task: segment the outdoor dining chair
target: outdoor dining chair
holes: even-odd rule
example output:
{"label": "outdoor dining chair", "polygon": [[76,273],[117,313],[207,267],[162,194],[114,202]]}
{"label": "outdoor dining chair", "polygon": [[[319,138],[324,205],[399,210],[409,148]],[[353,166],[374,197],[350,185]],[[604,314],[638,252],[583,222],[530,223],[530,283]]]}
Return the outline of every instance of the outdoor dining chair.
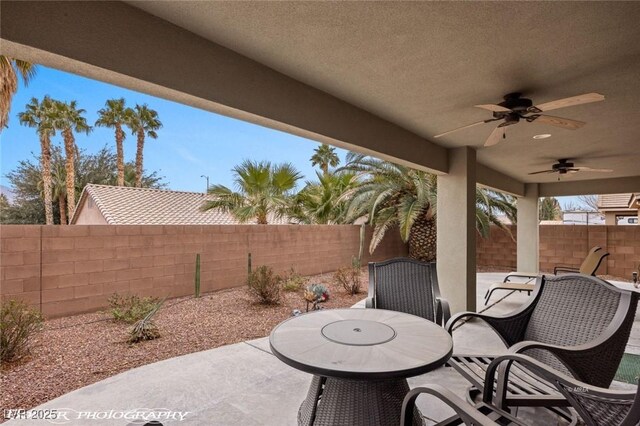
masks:
{"label": "outdoor dining chair", "polygon": [[[591,386],[559,372],[533,358],[520,354],[508,354],[496,358],[491,369],[487,371],[487,388],[484,395],[491,394],[495,375],[499,366],[508,369],[515,362],[545,380],[566,398],[571,407],[576,411],[582,422],[588,426],[637,426],[640,421],[640,386],[634,391],[614,390]],[[483,426],[494,426],[507,424],[522,425],[527,424],[521,419],[515,418],[509,413],[485,401],[472,406],[447,389],[437,385],[414,388],[408,393],[403,402],[401,426],[411,425],[416,399],[422,394],[429,394],[438,398],[454,410],[456,415],[437,423],[437,426],[465,424]]]}
{"label": "outdoor dining chair", "polygon": [[[568,375],[590,386],[608,387],[613,379],[623,354],[634,319],[639,293],[622,290],[596,277],[581,275],[563,275],[559,276],[542,276],[538,278],[533,294],[529,302],[516,311],[505,316],[494,316],[471,312],[463,312],[452,317],[445,327],[450,332],[463,319],[477,318],[485,321],[499,336],[509,349],[509,353],[524,353],[560,372]],[[496,394],[483,394],[483,399],[500,408],[523,406],[544,406],[568,418],[566,410],[556,408],[569,406],[568,398],[544,380],[522,367],[499,370]],[[468,396],[472,399],[484,390],[488,379],[487,372],[493,368],[495,356],[454,354],[449,363],[473,385]]]}
{"label": "outdoor dining chair", "polygon": [[393,310],[416,315],[444,326],[450,317],[450,310],[448,302],[441,297],[438,282],[436,266],[435,262],[423,262],[408,258],[394,258],[383,262],[369,263],[369,279],[368,296],[366,300],[366,307]]}

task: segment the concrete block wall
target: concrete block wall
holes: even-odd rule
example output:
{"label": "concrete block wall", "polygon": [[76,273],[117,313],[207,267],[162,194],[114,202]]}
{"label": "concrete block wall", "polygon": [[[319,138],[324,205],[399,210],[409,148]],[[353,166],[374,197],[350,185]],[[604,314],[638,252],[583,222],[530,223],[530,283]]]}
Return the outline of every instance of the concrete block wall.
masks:
{"label": "concrete block wall", "polygon": [[[540,270],[547,272],[553,271],[554,266],[559,264],[571,266],[579,266],[590,248],[597,245],[610,253],[598,270],[599,275],[609,275],[629,279],[632,272],[638,270],[640,263],[640,226],[604,226],[542,225],[540,229]],[[478,266],[489,267],[505,267],[510,270],[516,267],[516,244],[506,233],[496,227],[492,227],[490,238],[486,239],[479,238],[477,242],[477,252]],[[510,226],[512,234],[516,235],[515,226]]]}
{"label": "concrete block wall", "polygon": [[[194,294],[195,254],[201,253],[201,289],[203,293],[221,289],[244,286],[247,275],[247,256],[251,252],[253,266],[269,265],[278,273],[293,267],[297,272],[307,275],[333,271],[343,266],[350,265],[352,257],[357,255],[359,246],[359,227],[346,225],[326,226],[267,225],[173,226],[115,226],[85,225],[67,226],[1,225],[0,230],[0,294],[3,299],[21,299],[40,308],[45,316],[56,317],[97,310],[106,306],[107,297],[114,293],[133,293],[141,296],[176,297]],[[395,232],[390,232],[372,257],[367,254],[371,233],[370,228],[367,233],[364,262],[406,255],[406,247]]]}

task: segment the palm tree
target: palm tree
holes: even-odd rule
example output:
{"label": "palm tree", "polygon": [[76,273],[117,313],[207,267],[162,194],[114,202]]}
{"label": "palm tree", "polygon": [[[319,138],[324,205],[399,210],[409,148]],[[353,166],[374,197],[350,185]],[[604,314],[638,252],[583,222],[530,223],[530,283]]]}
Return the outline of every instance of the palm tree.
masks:
{"label": "palm tree", "polygon": [[62,132],[65,150],[65,165],[68,218],[72,218],[74,214],[76,206],[75,201],[75,152],[76,148],[74,132],[82,132],[88,134],[91,130],[84,116],[85,110],[77,108],[77,101],[65,102],[55,101],[54,119],[53,123],[54,127]]}
{"label": "palm tree", "polygon": [[[361,179],[361,185],[345,194],[350,200],[346,221],[351,221],[363,217],[368,217],[368,223],[375,228],[369,250],[373,252],[389,229],[398,227],[403,241],[408,242],[410,257],[425,261],[433,261],[436,257],[436,236],[437,180],[435,175],[351,152],[347,157],[347,165],[341,169],[355,172]],[[497,213],[504,213],[515,220],[515,209],[507,196],[483,189],[477,189],[476,228],[483,237],[489,234],[489,224],[495,224],[505,229],[504,225],[498,220]]]}
{"label": "palm tree", "polygon": [[117,186],[124,186],[124,161],[123,142],[125,138],[125,133],[121,127],[129,122],[131,109],[125,108],[125,98],[107,100],[104,108],[98,111],[99,117],[95,124],[97,126],[111,128],[115,129],[115,135],[117,162]]}
{"label": "palm tree", "polygon": [[288,163],[273,165],[269,162],[257,162],[246,160],[233,169],[234,181],[237,191],[232,190],[223,185],[215,185],[211,186],[208,193],[212,196],[211,200],[205,202],[202,207],[203,212],[210,209],[219,209],[224,212],[229,212],[243,223],[254,219],[259,224],[267,224],[270,216],[278,218],[286,216],[289,208],[294,188],[301,175],[292,165]]}
{"label": "palm tree", "polygon": [[136,170],[136,187],[141,187],[142,183],[143,165],[143,154],[145,138],[147,136],[156,140],[158,135],[156,131],[162,127],[162,124],[158,118],[158,113],[145,104],[141,106],[137,104],[133,110],[127,108],[127,113],[129,116],[127,123],[133,134],[137,135]]}
{"label": "palm tree", "polygon": [[41,157],[40,157],[43,188],[43,195],[45,211],[45,222],[48,226],[53,224],[52,188],[51,165],[51,138],[55,132],[53,125],[53,101],[46,95],[40,103],[37,98],[32,98],[30,103],[25,106],[26,110],[18,114],[19,120],[21,124],[29,127],[35,128],[39,136],[41,148]]}
{"label": "palm tree", "polygon": [[324,174],[327,174],[329,167],[337,167],[340,161],[338,156],[335,152],[335,148],[328,146],[330,145],[323,144],[314,150],[314,154],[311,158],[312,166],[318,165]]}
{"label": "palm tree", "polygon": [[37,70],[36,66],[28,62],[6,56],[0,55],[0,133],[8,125],[9,113],[13,97],[17,90],[18,86],[18,76],[19,74],[26,86],[35,75]]}
{"label": "palm tree", "polygon": [[52,180],[52,189],[53,199],[58,202],[60,222],[63,225],[68,223],[66,211],[67,188],[66,183],[66,169],[59,163],[53,167]]}
{"label": "palm tree", "polygon": [[318,182],[307,182],[306,186],[294,197],[292,209],[288,214],[300,223],[309,224],[333,224],[342,223],[346,215],[348,202],[343,197],[344,193],[353,189],[359,184],[355,174],[350,172],[332,173],[323,174],[316,172],[318,178]]}

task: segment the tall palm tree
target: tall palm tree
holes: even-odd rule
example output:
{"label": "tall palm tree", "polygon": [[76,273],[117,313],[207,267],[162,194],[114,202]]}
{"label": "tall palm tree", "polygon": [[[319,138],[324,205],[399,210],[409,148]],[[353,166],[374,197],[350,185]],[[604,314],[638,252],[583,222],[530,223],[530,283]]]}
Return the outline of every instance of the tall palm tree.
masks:
{"label": "tall palm tree", "polygon": [[338,156],[335,152],[335,148],[328,146],[330,145],[323,144],[314,150],[314,154],[311,158],[312,166],[318,165],[324,174],[328,174],[329,167],[337,167],[340,161]]}
{"label": "tall palm tree", "polygon": [[59,163],[53,166],[52,179],[52,191],[53,199],[58,202],[60,223],[63,225],[68,223],[66,208],[67,191],[66,180],[66,169]]}
{"label": "tall palm tree", "polygon": [[294,166],[288,163],[273,165],[269,162],[257,162],[246,160],[239,165],[233,168],[234,181],[237,191],[232,190],[223,185],[212,185],[208,192],[213,198],[203,204],[202,210],[217,209],[230,213],[243,223],[254,220],[259,224],[267,224],[270,216],[279,218],[286,216],[291,202],[292,192],[301,176]]}
{"label": "tall palm tree", "polygon": [[65,154],[66,187],[68,218],[72,218],[74,214],[76,206],[75,201],[75,155],[76,147],[74,133],[82,132],[87,134],[92,130],[84,116],[86,111],[77,107],[77,101],[65,102],[55,101],[54,119],[53,124],[56,129],[61,131],[64,140]]}
{"label": "tall palm tree", "polygon": [[123,142],[125,138],[125,133],[122,128],[130,119],[131,109],[125,108],[125,98],[107,100],[104,108],[98,111],[99,117],[95,124],[96,126],[101,127],[113,128],[115,132],[117,171],[117,186],[124,186],[124,159]]}
{"label": "tall palm tree", "polygon": [[128,119],[127,123],[133,134],[137,135],[136,168],[136,187],[141,187],[142,183],[143,165],[143,154],[145,139],[147,136],[157,140],[157,131],[162,127],[162,123],[158,118],[158,113],[145,104],[141,106],[137,104],[133,110],[127,108]]}
{"label": "tall palm tree", "polygon": [[17,90],[18,86],[18,74],[21,78],[26,86],[35,75],[37,69],[35,65],[25,61],[6,56],[0,55],[0,133],[7,126],[9,118],[9,114],[13,97]]}
{"label": "tall palm tree", "polygon": [[41,153],[40,159],[43,188],[42,187],[45,211],[45,222],[48,226],[53,224],[52,186],[51,165],[51,138],[55,132],[53,125],[53,101],[46,95],[41,103],[37,98],[32,98],[29,104],[27,104],[24,111],[18,114],[19,120],[21,124],[29,127],[35,128],[40,139]]}
{"label": "tall palm tree", "polygon": [[318,182],[307,182],[306,186],[299,192],[295,195],[292,208],[289,215],[300,223],[309,224],[333,224],[342,223],[346,215],[348,203],[343,196],[344,193],[353,189],[359,184],[355,174],[350,172],[332,173],[323,174],[316,171]]}
{"label": "tall palm tree", "polygon": [[[435,175],[351,152],[347,158],[347,165],[341,169],[355,172],[361,179],[361,184],[355,189],[344,194],[350,201],[346,221],[352,221],[361,217],[367,217],[369,224],[375,228],[369,250],[373,252],[388,230],[397,227],[403,241],[408,242],[410,257],[426,261],[433,261],[436,257],[436,238],[437,180]],[[505,229],[504,224],[497,218],[497,213],[504,213],[515,220],[515,208],[506,196],[482,189],[477,189],[476,226],[479,233],[484,236],[488,235],[490,224],[495,224]]]}

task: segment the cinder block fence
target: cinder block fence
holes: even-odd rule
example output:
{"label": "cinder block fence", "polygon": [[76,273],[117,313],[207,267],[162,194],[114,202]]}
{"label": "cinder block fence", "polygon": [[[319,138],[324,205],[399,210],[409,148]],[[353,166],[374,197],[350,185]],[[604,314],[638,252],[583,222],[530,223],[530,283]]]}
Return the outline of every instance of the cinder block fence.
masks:
{"label": "cinder block fence", "polygon": [[[56,317],[97,310],[106,306],[107,297],[114,293],[177,297],[193,294],[196,253],[201,253],[201,292],[207,292],[245,285],[248,267],[248,254],[251,253],[253,266],[267,264],[279,273],[293,267],[297,272],[307,275],[329,272],[351,264],[352,257],[358,255],[360,227],[356,226],[236,225],[204,226],[106,226],[94,225],[56,226],[22,225],[1,225],[0,230],[0,294],[3,299],[22,299],[39,308],[46,317]],[[364,262],[398,256],[406,254],[406,248],[397,234],[390,232],[373,257],[367,255],[371,232],[370,228],[366,235]]]}

